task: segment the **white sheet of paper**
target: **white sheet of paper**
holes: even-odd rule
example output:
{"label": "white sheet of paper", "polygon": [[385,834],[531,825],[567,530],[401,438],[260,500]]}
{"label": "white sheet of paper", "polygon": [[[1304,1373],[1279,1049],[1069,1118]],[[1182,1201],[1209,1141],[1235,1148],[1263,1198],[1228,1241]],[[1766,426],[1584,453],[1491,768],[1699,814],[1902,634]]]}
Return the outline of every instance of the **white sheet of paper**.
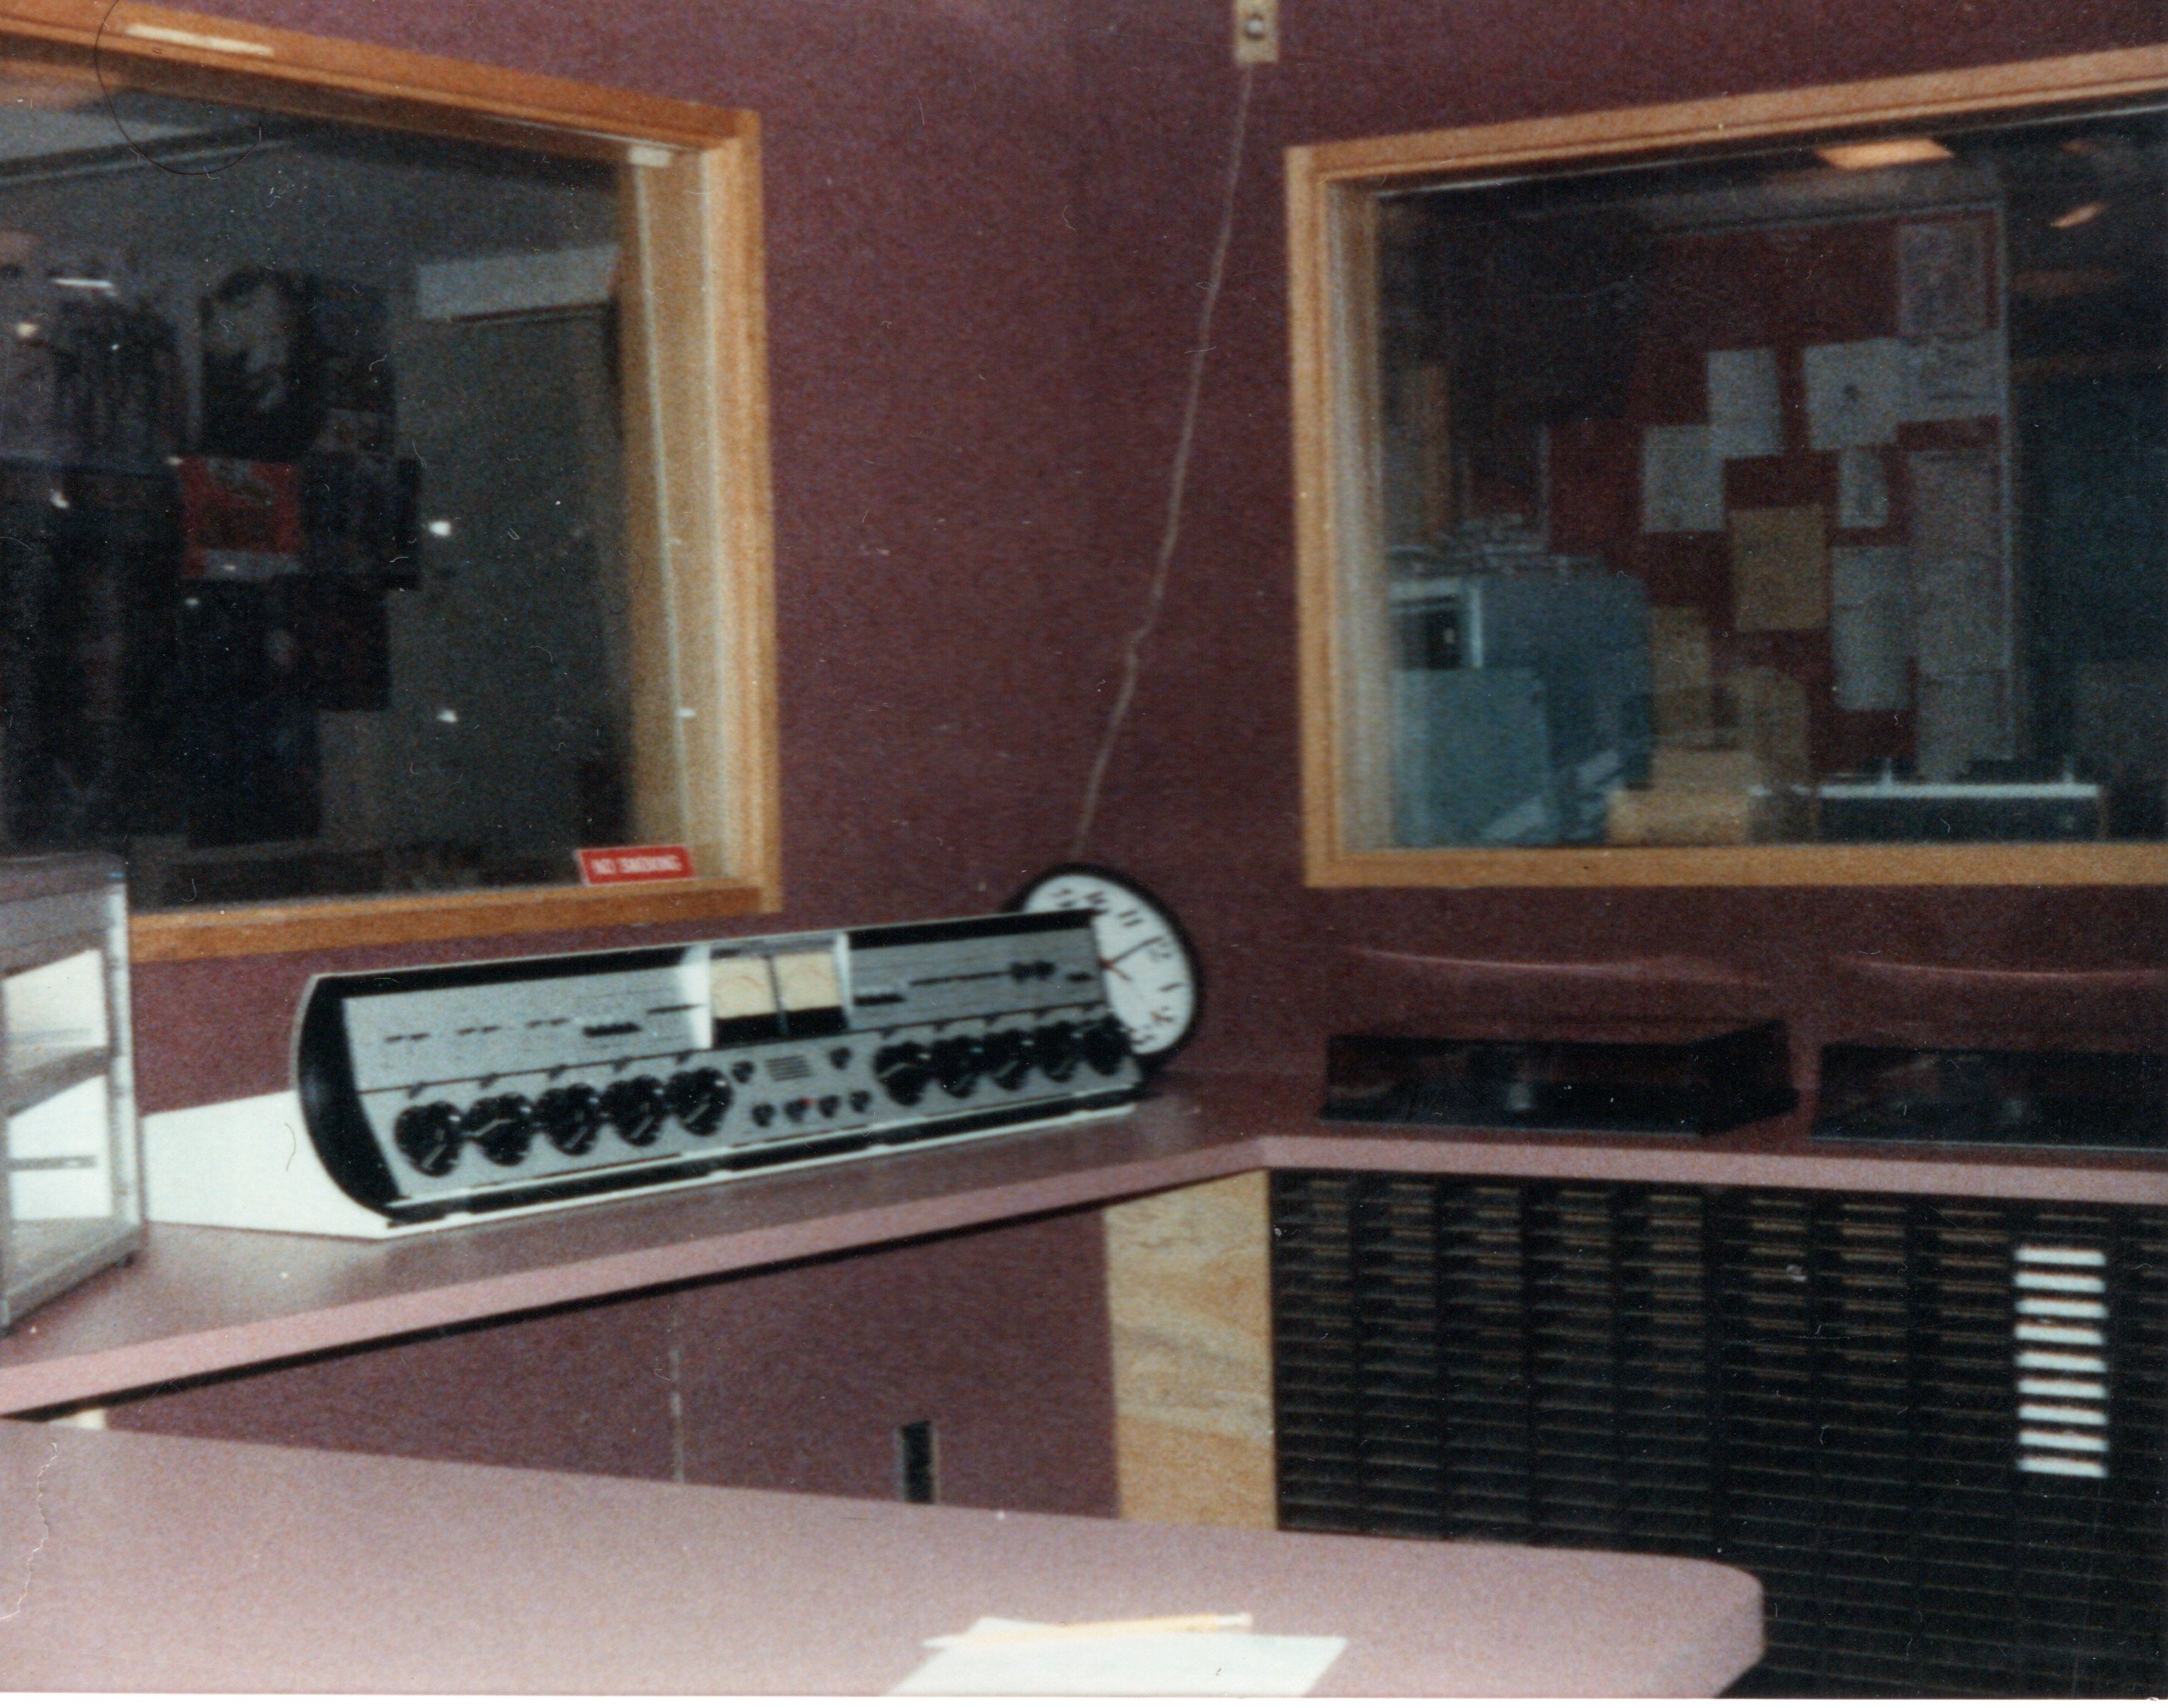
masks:
{"label": "white sheet of paper", "polygon": [[1893,439],[1904,401],[1896,339],[1884,337],[1806,347],[1803,358],[1809,447],[1823,450],[1884,444]]}
{"label": "white sheet of paper", "polygon": [[1916,764],[1920,777],[1945,782],[1957,778],[1974,759],[2008,759],[2015,751],[2006,676],[2001,672],[1978,672],[1940,678],[1923,678],[1921,684]]}
{"label": "white sheet of paper", "polygon": [[2003,340],[1999,334],[1989,333],[1963,339],[1909,341],[1903,345],[1904,419],[1916,422],[1970,419],[2005,413],[2005,358]]}
{"label": "white sheet of paper", "polygon": [[1836,547],[1831,549],[1832,695],[1839,708],[1852,711],[1903,710],[1909,698],[1906,663],[1910,648],[1909,602],[1905,555],[1901,547]]}
{"label": "white sheet of paper", "polygon": [[1783,449],[1776,353],[1772,347],[1743,350],[1711,351],[1707,358],[1710,446],[1713,454],[1720,459],[1781,454]]}
{"label": "white sheet of paper", "polygon": [[1989,559],[1974,557],[1914,559],[1911,568],[1915,641],[1922,678],[1944,678],[2004,669],[2007,663],[2000,565]]}
{"label": "white sheet of paper", "polygon": [[[1243,1631],[1158,1633],[1042,1641],[975,1648],[961,1647],[937,1651],[888,1694],[909,1695],[1230,1696],[1300,1696],[1307,1694],[1347,1646],[1345,1637],[1262,1636]],[[981,1617],[970,1628],[975,1633],[1028,1628],[1028,1622]]]}
{"label": "white sheet of paper", "polygon": [[1642,465],[1642,529],[1648,533],[1722,532],[1724,526],[1723,464],[1710,449],[1710,430],[1704,425],[1650,427],[1644,432]]}
{"label": "white sheet of paper", "polygon": [[1830,626],[1833,676],[1832,698],[1838,709],[1856,712],[1892,712],[1903,710],[1909,700],[1904,634],[1894,607],[1883,603],[1834,608]]}
{"label": "white sheet of paper", "polygon": [[2008,591],[2002,541],[1999,458],[1991,449],[1911,453],[1906,462],[1910,501],[1909,564],[1915,644],[1922,678],[1947,678],[1983,671],[2000,671],[2008,667]]}
{"label": "white sheet of paper", "polygon": [[1918,222],[1900,226],[1898,235],[1899,332],[1907,338],[1963,338],[1981,332],[1986,326],[1988,227],[1985,218],[1977,216]]}
{"label": "white sheet of paper", "polygon": [[1910,495],[1910,541],[1914,559],[2001,554],[2002,536],[2000,459],[1991,448],[1913,452],[1907,457],[1907,481]]}
{"label": "white sheet of paper", "polygon": [[1831,598],[1833,607],[1843,608],[1875,603],[1892,604],[1901,613],[1908,607],[1909,597],[1906,552],[1898,546],[1834,546],[1830,549]]}
{"label": "white sheet of paper", "polygon": [[1838,461],[1837,527],[1841,529],[1872,529],[1887,527],[1890,517],[1887,472],[1880,451],[1865,447],[1841,450]]}

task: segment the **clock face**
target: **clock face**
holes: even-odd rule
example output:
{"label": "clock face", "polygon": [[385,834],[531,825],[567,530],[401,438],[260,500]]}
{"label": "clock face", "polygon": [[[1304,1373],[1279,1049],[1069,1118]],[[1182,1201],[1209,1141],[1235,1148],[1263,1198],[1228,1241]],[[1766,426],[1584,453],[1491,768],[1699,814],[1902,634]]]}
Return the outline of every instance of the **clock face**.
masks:
{"label": "clock face", "polygon": [[1089,910],[1094,916],[1094,930],[1109,1004],[1129,1034],[1134,1051],[1149,1067],[1160,1064],[1185,1042],[1196,1022],[1200,990],[1196,960],[1185,936],[1168,910],[1134,882],[1095,867],[1071,866],[1055,869],[1034,882],[1012,905],[1023,911]]}

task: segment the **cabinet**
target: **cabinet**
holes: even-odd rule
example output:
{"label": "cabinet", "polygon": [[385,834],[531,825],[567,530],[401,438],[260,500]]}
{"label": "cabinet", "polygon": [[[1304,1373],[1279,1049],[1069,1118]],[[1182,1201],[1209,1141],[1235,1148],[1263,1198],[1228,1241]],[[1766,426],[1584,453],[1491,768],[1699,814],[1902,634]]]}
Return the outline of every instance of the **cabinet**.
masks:
{"label": "cabinet", "polygon": [[2163,1441],[2168,1419],[2168,1212],[2150,1208],[1765,1189],[1287,1171],[1273,1186],[1276,1412],[1281,1524],[1286,1528],[1645,1551],[1722,1560],[1756,1573],[1767,1592],[1768,1657],[1742,1688],[1780,1695],[2147,1695],[2164,1689]]}
{"label": "cabinet", "polygon": [[141,1241],[141,1211],[129,1027],[126,918],[119,867],[104,857],[69,856],[19,860],[0,864],[0,1159],[5,1164],[5,1216],[0,1218],[0,1331],[39,1304],[134,1251]]}

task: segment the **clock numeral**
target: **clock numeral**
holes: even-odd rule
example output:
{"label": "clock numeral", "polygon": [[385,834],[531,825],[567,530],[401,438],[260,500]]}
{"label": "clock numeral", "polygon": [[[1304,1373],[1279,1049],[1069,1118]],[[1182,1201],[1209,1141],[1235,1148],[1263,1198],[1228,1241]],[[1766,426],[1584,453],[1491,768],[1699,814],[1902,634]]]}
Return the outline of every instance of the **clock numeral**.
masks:
{"label": "clock numeral", "polygon": [[1134,927],[1147,923],[1146,915],[1139,909],[1131,906],[1115,916],[1118,923]]}

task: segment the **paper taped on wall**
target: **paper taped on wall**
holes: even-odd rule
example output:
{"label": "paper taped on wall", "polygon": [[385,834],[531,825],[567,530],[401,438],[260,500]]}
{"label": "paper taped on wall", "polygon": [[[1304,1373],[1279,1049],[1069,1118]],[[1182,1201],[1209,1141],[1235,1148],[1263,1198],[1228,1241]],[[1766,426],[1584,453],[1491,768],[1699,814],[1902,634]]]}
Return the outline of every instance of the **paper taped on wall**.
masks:
{"label": "paper taped on wall", "polygon": [[1850,342],[1808,347],[1803,357],[1809,448],[1820,450],[1877,445],[1891,442],[1902,411],[1903,393],[1897,340],[1881,337]]}
{"label": "paper taped on wall", "polygon": [[1711,449],[1711,431],[1706,425],[1650,427],[1644,432],[1642,466],[1642,530],[1646,533],[1720,533],[1724,528],[1724,484],[1722,460]]}
{"label": "paper taped on wall", "polygon": [[1709,432],[1712,453],[1719,459],[1747,458],[1781,454],[1783,447],[1776,352],[1771,348],[1710,351],[1707,358]]}
{"label": "paper taped on wall", "polygon": [[1827,621],[1829,604],[1826,547],[1823,512],[1818,505],[1736,511],[1730,517],[1730,551],[1735,628],[1740,632],[1805,630],[1822,628]]}

